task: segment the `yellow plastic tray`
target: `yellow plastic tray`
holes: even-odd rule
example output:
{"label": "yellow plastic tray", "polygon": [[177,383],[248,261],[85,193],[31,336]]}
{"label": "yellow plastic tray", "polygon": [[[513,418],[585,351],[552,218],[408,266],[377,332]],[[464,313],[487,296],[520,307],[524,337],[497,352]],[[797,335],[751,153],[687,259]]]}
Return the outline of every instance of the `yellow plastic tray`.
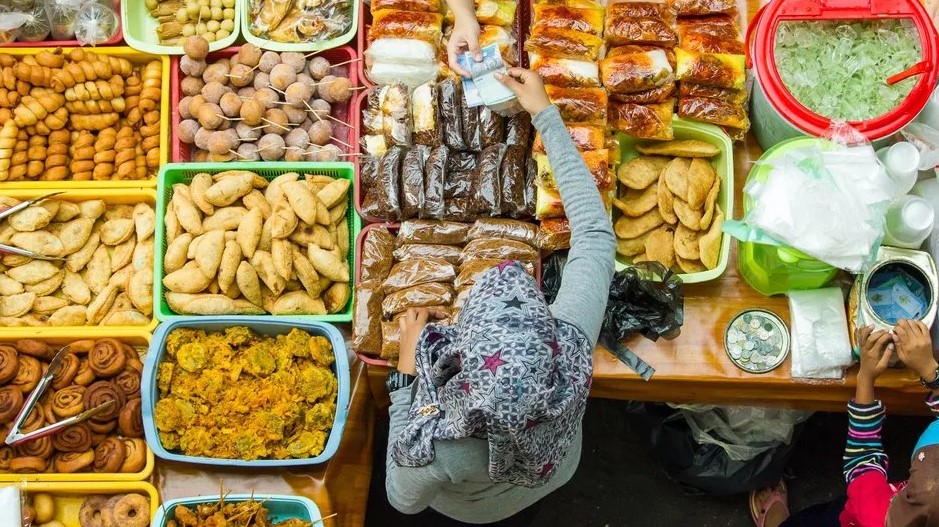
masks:
{"label": "yellow plastic tray", "polygon": [[[85,52],[104,54],[126,59],[137,66],[155,60],[160,60],[162,65],[160,113],[160,167],[168,162],[170,146],[169,142],[170,130],[170,58],[165,55],[156,55],[139,51],[129,47],[82,47]],[[31,188],[63,190],[86,188],[102,189],[107,188],[131,188],[150,187],[155,188],[157,180],[155,169],[153,177],[145,180],[113,181],[34,181],[26,180],[11,182],[0,182],[0,192],[10,188],[25,189]],[[42,47],[2,48],[0,52],[12,55],[33,55],[44,50],[52,51],[56,48]],[[65,54],[76,48],[62,48]]]}
{"label": "yellow plastic tray", "polygon": [[[0,482],[30,482],[29,490],[35,490],[33,484],[51,482],[69,482],[65,485],[83,489],[90,485],[95,489],[105,485],[117,486],[126,485],[136,485],[138,481],[146,480],[152,474],[155,464],[155,457],[148,444],[147,449],[147,461],[143,470],[135,473],[80,473],[64,474],[56,473],[22,474],[0,472]],[[20,333],[0,333],[0,344],[24,338],[34,338],[55,346],[62,346],[78,340],[109,337],[118,339],[133,346],[140,351],[146,353],[152,336],[151,331],[142,328],[133,333],[118,335],[108,331],[93,332],[72,327],[60,330],[48,331],[43,335]],[[106,328],[88,328],[97,330]],[[96,491],[87,494],[101,493]],[[16,328],[20,329],[33,329],[31,328]],[[77,521],[73,524],[78,527]]]}
{"label": "yellow plastic tray", "polygon": [[99,482],[27,483],[24,488],[28,494],[39,493],[47,493],[53,496],[55,504],[55,513],[54,520],[60,521],[67,527],[81,527],[79,520],[79,512],[83,501],[86,496],[99,494],[108,495],[136,493],[148,496],[150,500],[150,517],[151,523],[159,508],[159,495],[155,487],[148,482]]}
{"label": "yellow plastic tray", "polygon": [[[130,335],[145,331],[152,332],[156,328],[157,320],[152,314],[149,325],[139,326],[70,326],[54,327],[50,326],[36,327],[0,327],[0,338],[14,333],[22,338],[31,337],[47,337],[57,336],[62,333],[79,332],[87,338]],[[139,182],[137,188],[115,189],[83,189],[72,187],[62,188],[66,193],[58,195],[54,199],[77,202],[101,198],[107,204],[125,204],[134,205],[141,202],[151,204],[156,212],[156,189],[140,188]],[[0,186],[0,196],[7,196],[21,201],[46,194],[52,189],[47,187],[43,188],[15,189]],[[161,222],[163,218],[156,218],[156,222]]]}

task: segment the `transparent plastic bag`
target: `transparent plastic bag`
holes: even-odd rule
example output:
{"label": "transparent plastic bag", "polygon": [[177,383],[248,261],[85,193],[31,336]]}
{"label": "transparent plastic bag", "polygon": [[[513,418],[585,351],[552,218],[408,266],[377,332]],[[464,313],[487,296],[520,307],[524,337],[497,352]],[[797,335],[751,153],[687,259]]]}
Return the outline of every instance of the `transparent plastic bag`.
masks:
{"label": "transparent plastic bag", "polygon": [[381,320],[382,314],[381,305],[384,298],[382,291],[382,282],[374,280],[370,280],[356,285],[352,325],[353,334],[352,347],[355,352],[369,355],[380,356],[382,349],[382,341]]}
{"label": "transparent plastic bag", "polygon": [[495,238],[479,238],[468,243],[463,250],[463,261],[479,259],[517,260],[523,262],[533,262],[537,260],[539,256],[538,251],[532,247],[522,242],[511,240]]}
{"label": "transparent plastic bag", "polygon": [[383,225],[370,229],[364,240],[360,256],[360,281],[365,282],[373,280],[381,282],[387,278],[393,263],[392,255],[395,245],[395,238]]}
{"label": "transparent plastic bag", "polygon": [[518,241],[534,247],[537,243],[539,231],[537,226],[531,223],[515,220],[492,218],[478,219],[469,230],[468,239],[473,240],[481,238],[498,238]]}
{"label": "transparent plastic bag", "polygon": [[45,0],[44,8],[51,24],[51,38],[54,40],[72,40],[75,34],[75,24],[77,20],[79,11],[85,0]]}
{"label": "transparent plastic bag", "polygon": [[25,42],[37,42],[46,39],[50,32],[50,26],[49,19],[42,6],[25,6],[19,9],[0,10],[0,42],[11,42],[15,40]]}
{"label": "transparent plastic bag", "polygon": [[118,18],[112,7],[96,2],[86,2],[81,8],[78,13],[74,28],[75,37],[81,45],[89,45],[93,46],[104,43],[114,36],[118,27]]}
{"label": "transparent plastic bag", "polygon": [[383,312],[386,318],[391,318],[412,308],[422,307],[449,306],[455,297],[455,293],[451,285],[436,283],[428,283],[415,286],[387,295],[382,303]]}
{"label": "transparent plastic bag", "polygon": [[397,236],[397,242],[398,246],[410,243],[420,244],[461,245],[465,243],[470,226],[464,223],[444,221],[422,220],[412,220],[401,223]]}
{"label": "transparent plastic bag", "polygon": [[386,295],[391,294],[412,287],[430,283],[452,283],[456,276],[456,270],[454,266],[444,260],[436,258],[424,258],[422,259],[413,259],[397,263],[392,269],[388,277],[383,283],[383,289]]}

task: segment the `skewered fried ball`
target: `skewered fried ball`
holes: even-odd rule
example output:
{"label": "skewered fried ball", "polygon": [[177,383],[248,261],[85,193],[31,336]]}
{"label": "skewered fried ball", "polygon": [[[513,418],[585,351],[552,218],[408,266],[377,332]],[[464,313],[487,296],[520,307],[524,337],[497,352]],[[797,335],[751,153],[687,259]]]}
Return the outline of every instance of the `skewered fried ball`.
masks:
{"label": "skewered fried ball", "polygon": [[314,99],[310,104],[310,109],[312,114],[315,120],[322,120],[327,118],[330,113],[332,109],[330,103],[322,99]]}
{"label": "skewered fried ball", "polygon": [[192,58],[187,55],[183,55],[180,60],[180,69],[185,75],[194,76],[201,76],[207,67],[206,61]]}
{"label": "skewered fried ball", "polygon": [[278,64],[269,72],[270,82],[272,87],[282,92],[290,85],[296,81],[296,73],[290,64]]}
{"label": "skewered fried ball", "polygon": [[250,86],[245,87],[241,88],[236,92],[238,96],[244,100],[252,99],[256,93],[256,89]]}
{"label": "skewered fried ball", "polygon": [[242,104],[238,115],[243,119],[242,123],[252,126],[256,126],[261,124],[266,110],[265,106],[260,101],[255,98],[244,101]]}
{"label": "skewered fried ball", "polygon": [[191,36],[185,39],[183,46],[184,53],[188,56],[196,60],[204,60],[209,51],[209,42],[203,37],[197,35],[195,36]]}
{"label": "skewered fried ball", "polygon": [[327,75],[328,75],[331,68],[331,65],[327,59],[318,56],[311,59],[310,60],[307,67],[310,76],[314,79],[318,81]]}
{"label": "skewered fried ball", "polygon": [[255,73],[250,66],[243,64],[237,64],[231,67],[229,80],[232,85],[236,87],[243,87],[253,84]]}
{"label": "skewered fried ball", "polygon": [[320,162],[332,162],[340,159],[342,152],[336,145],[330,144],[318,148],[314,156],[314,160]]}
{"label": "skewered fried ball", "polygon": [[270,108],[265,113],[265,124],[263,130],[266,134],[272,134],[283,135],[290,131],[289,121],[285,113],[278,108]]}
{"label": "skewered fried ball", "polygon": [[294,147],[302,149],[306,149],[309,144],[309,138],[307,132],[299,128],[295,128],[286,134],[284,138],[286,147]]}
{"label": "skewered fried ball", "polygon": [[283,157],[285,150],[285,143],[283,137],[277,134],[270,134],[270,133],[261,137],[258,141],[258,152],[262,159],[266,161],[272,161],[281,159]]}
{"label": "skewered fried ball", "polygon": [[261,137],[262,133],[260,129],[250,125],[243,121],[238,123],[235,127],[236,132],[241,139],[247,141],[254,141]]}
{"label": "skewered fried ball", "polygon": [[204,128],[211,130],[215,130],[220,128],[225,120],[222,115],[221,109],[217,104],[206,102],[200,107],[197,115],[200,125]]}
{"label": "skewered fried ball", "polygon": [[294,70],[295,73],[301,73],[305,68],[306,64],[306,60],[302,54],[297,52],[285,52],[280,55],[281,63],[291,66]]}
{"label": "skewered fried ball", "polygon": [[280,59],[280,55],[276,52],[272,51],[265,51],[261,56],[258,67],[262,72],[269,74],[275,66],[281,63]]}
{"label": "skewered fried ball", "polygon": [[298,125],[304,121],[307,116],[307,112],[305,108],[299,108],[288,105],[282,105],[281,109],[285,114],[287,116],[288,122],[294,125]]}
{"label": "skewered fried ball", "polygon": [[330,103],[339,103],[346,102],[351,96],[351,82],[348,78],[327,76],[320,83],[326,83],[319,86],[319,93],[321,98]]}
{"label": "skewered fried ball", "polygon": [[204,128],[200,128],[194,135],[194,145],[201,150],[208,150],[208,141],[210,136],[213,132]]}
{"label": "skewered fried ball", "polygon": [[202,78],[205,83],[208,83],[214,81],[224,85],[228,82],[230,71],[227,61],[222,63],[221,61],[208,65],[203,73]]}
{"label": "skewered fried ball", "polygon": [[206,101],[214,104],[218,104],[224,94],[229,93],[231,90],[226,86],[216,81],[210,81],[205,84],[201,92]]}
{"label": "skewered fried ball", "polygon": [[199,131],[201,127],[197,121],[192,119],[188,119],[181,121],[177,132],[179,139],[183,142],[189,144],[193,143],[197,132]]}
{"label": "skewered fried ball", "polygon": [[262,51],[258,47],[251,43],[247,43],[242,45],[237,54],[238,62],[251,68],[257,66],[262,56]]}
{"label": "skewered fried ball", "polygon": [[242,143],[236,151],[240,159],[244,161],[257,161],[261,159],[258,149],[257,144],[248,142],[249,143]]}
{"label": "skewered fried ball", "polygon": [[233,150],[240,145],[240,140],[237,134],[234,130],[230,129],[231,130],[213,132],[210,136],[208,142],[208,149],[210,153],[218,155],[229,153],[230,150]]}
{"label": "skewered fried ball", "polygon": [[191,100],[192,96],[184,96],[180,101],[178,105],[178,110],[179,114],[182,119],[188,119],[192,118],[192,114],[190,112],[189,107]]}
{"label": "skewered fried ball", "polygon": [[189,109],[189,113],[192,118],[196,118],[198,116],[198,112],[202,105],[206,103],[205,99],[200,93],[190,97],[188,109]]}
{"label": "skewered fried ball", "polygon": [[184,95],[193,96],[200,93],[205,83],[202,78],[193,76],[187,76],[182,79],[180,86],[180,90]]}
{"label": "skewered fried ball", "polygon": [[323,120],[323,121],[314,122],[308,131],[308,136],[311,143],[320,146],[328,144],[332,138],[333,132],[333,128],[330,121]]}
{"label": "skewered fried ball", "polygon": [[234,118],[235,117],[239,117],[241,107],[243,103],[242,99],[233,92],[229,91],[220,98],[219,103],[218,103],[225,116]]}
{"label": "skewered fried ball", "polygon": [[289,105],[298,108],[305,108],[305,104],[313,96],[313,91],[311,87],[301,81],[296,81],[288,86],[284,91],[284,99]]}
{"label": "skewered fried ball", "polygon": [[254,80],[252,85],[255,89],[259,89],[266,88],[270,86],[270,81],[269,74],[265,72],[259,72],[255,74]]}
{"label": "skewered fried ball", "polygon": [[262,104],[267,109],[271,109],[277,107],[280,100],[279,94],[270,88],[261,88],[256,91],[254,99]]}

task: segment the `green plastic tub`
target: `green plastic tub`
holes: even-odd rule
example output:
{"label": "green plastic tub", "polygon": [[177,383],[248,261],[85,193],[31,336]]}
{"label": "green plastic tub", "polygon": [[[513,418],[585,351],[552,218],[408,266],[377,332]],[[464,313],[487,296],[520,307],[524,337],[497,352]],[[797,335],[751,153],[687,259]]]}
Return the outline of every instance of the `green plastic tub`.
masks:
{"label": "green plastic tub", "polygon": [[[121,0],[121,22],[123,29],[124,39],[127,45],[138,50],[158,55],[184,55],[183,46],[173,46],[161,44],[156,34],[156,29],[159,25],[158,20],[151,16],[143,0]],[[239,39],[240,33],[239,19],[242,11],[246,9],[247,1],[236,0],[235,7],[234,27],[231,34],[227,38],[210,43],[209,50],[213,52],[231,46]]]}
{"label": "green plastic tub", "polygon": [[253,34],[250,28],[250,19],[249,15],[251,0],[238,0],[238,5],[241,6],[240,12],[236,12],[236,16],[240,21],[240,30],[246,41],[262,49],[283,52],[291,51],[307,53],[326,50],[345,45],[355,37],[359,27],[360,11],[363,2],[357,0],[352,2],[351,10],[352,24],[349,30],[337,37],[325,41],[296,43],[280,43]]}
{"label": "green plastic tub", "polygon": [[[717,201],[727,220],[732,217],[734,209],[734,166],[732,144],[728,136],[718,127],[713,125],[684,120],[675,116],[673,120],[674,140],[701,140],[719,146],[720,152],[710,160],[722,182]],[[731,239],[725,232],[722,236],[720,257],[717,266],[713,269],[696,273],[678,273],[683,283],[698,283],[718,279],[725,271],[728,265]],[[636,148],[637,143],[647,143],[651,141],[637,139],[623,134],[618,135],[621,147],[621,163],[626,163],[641,155]],[[618,254],[616,260],[616,271],[624,269],[630,264],[630,260]]]}
{"label": "green plastic tub", "polygon": [[202,504],[216,504],[222,499],[227,503],[237,503],[252,500],[262,503],[269,512],[268,520],[276,524],[294,518],[319,525],[322,517],[317,505],[311,499],[301,496],[296,496],[265,494],[229,494],[221,498],[217,495],[176,499],[165,501],[159,508],[151,525],[155,527],[165,527],[171,519],[175,517],[175,508],[181,505],[193,509]]}
{"label": "green plastic tub", "polygon": [[[254,172],[268,180],[289,172],[296,172],[302,175],[307,174],[326,175],[330,177],[348,179],[355,185],[353,163],[343,162],[227,162],[225,163],[177,163],[164,165],[160,170],[157,187],[157,218],[155,235],[154,276],[154,306],[157,319],[161,321],[172,321],[189,315],[181,315],[171,310],[165,300],[162,282],[164,275],[163,262],[166,245],[165,227],[163,219],[172,196],[172,186],[177,183],[189,183],[196,174],[203,173],[213,174],[233,170],[245,170]],[[354,274],[352,267],[355,261],[355,242],[361,229],[361,220],[355,211],[352,200],[354,194],[351,188],[348,194],[349,205],[346,215],[350,234],[348,260],[350,267],[350,281],[351,293],[347,306],[342,312],[326,315],[291,315],[291,318],[329,322],[349,322],[352,318],[352,306],[354,295]]]}

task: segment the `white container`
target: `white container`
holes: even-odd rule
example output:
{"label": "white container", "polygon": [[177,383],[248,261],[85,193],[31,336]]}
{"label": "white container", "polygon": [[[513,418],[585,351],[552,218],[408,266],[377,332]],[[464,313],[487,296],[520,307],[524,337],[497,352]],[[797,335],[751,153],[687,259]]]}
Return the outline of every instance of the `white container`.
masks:
{"label": "white container", "polygon": [[907,195],[898,199],[891,204],[887,211],[885,221],[884,245],[910,249],[918,249],[933,230],[935,213],[932,205],[923,198]]}
{"label": "white container", "polygon": [[919,174],[920,152],[914,145],[908,142],[900,142],[888,147],[883,148],[877,151],[877,156],[883,164],[887,174],[895,190],[893,195],[897,197],[909,193],[916,183]]}

